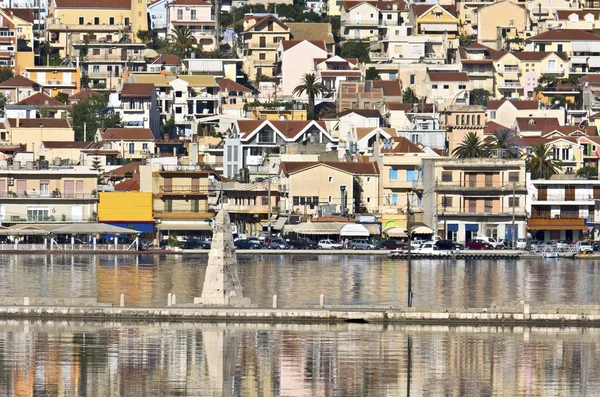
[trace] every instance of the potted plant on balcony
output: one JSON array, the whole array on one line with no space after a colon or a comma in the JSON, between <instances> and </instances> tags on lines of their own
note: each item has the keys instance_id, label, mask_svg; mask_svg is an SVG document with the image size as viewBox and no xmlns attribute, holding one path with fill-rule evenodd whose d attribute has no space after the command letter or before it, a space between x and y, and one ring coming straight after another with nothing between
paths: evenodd
<instances>
[{"instance_id":1,"label":"potted plant on balcony","mask_svg":"<svg viewBox=\"0 0 600 397\"><path fill-rule=\"evenodd\" d=\"M60 198L61 196L61 191L57 188L53 191L52 192L52 198Z\"/></svg>"},{"instance_id":2,"label":"potted plant on balcony","mask_svg":"<svg viewBox=\"0 0 600 397\"><path fill-rule=\"evenodd\" d=\"M13 191L9 190L7 193L8 198L9 197L13 197L11 198L17 197L17 194Z\"/></svg>"}]
</instances>

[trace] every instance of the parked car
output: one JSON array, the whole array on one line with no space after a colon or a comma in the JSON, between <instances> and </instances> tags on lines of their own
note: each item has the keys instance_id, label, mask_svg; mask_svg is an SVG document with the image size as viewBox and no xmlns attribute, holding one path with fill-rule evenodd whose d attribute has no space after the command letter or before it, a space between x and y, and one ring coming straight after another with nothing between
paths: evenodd
<instances>
[{"instance_id":1,"label":"parked car","mask_svg":"<svg viewBox=\"0 0 600 397\"><path fill-rule=\"evenodd\" d=\"M531 240L529 241L528 241L526 246L525 249L529 251L533 251L538 250L542 242L535 240Z\"/></svg>"},{"instance_id":2,"label":"parked car","mask_svg":"<svg viewBox=\"0 0 600 397\"><path fill-rule=\"evenodd\" d=\"M282 239L282 238L275 237L271 237L266 240L265 247L268 249L288 249L290 248L289 244Z\"/></svg>"},{"instance_id":3,"label":"parked car","mask_svg":"<svg viewBox=\"0 0 600 397\"><path fill-rule=\"evenodd\" d=\"M368 250L372 250L377 248L375 244L372 243L365 239L354 239L356 240L352 240L349 247L355 250L357 249Z\"/></svg>"},{"instance_id":4,"label":"parked car","mask_svg":"<svg viewBox=\"0 0 600 397\"><path fill-rule=\"evenodd\" d=\"M566 240L558 240L556 243L556 247L560 250L564 250L568 248L570 245L570 243Z\"/></svg>"},{"instance_id":5,"label":"parked car","mask_svg":"<svg viewBox=\"0 0 600 397\"><path fill-rule=\"evenodd\" d=\"M320 249L342 249L343 245L332 240L326 239L322 240L320 240L317 245L319 250Z\"/></svg>"},{"instance_id":6,"label":"parked car","mask_svg":"<svg viewBox=\"0 0 600 397\"><path fill-rule=\"evenodd\" d=\"M593 245L593 250L596 251L600 251L600 241L596 241Z\"/></svg>"},{"instance_id":7,"label":"parked car","mask_svg":"<svg viewBox=\"0 0 600 397\"><path fill-rule=\"evenodd\" d=\"M317 244L312 240L307 238L298 238L300 239L290 241L289 244L291 248L298 249L315 249L317 248Z\"/></svg>"},{"instance_id":8,"label":"parked car","mask_svg":"<svg viewBox=\"0 0 600 397\"><path fill-rule=\"evenodd\" d=\"M580 241L578 244L578 251L581 253L585 252L588 253L592 253L594 250L593 242L591 241Z\"/></svg>"},{"instance_id":9,"label":"parked car","mask_svg":"<svg viewBox=\"0 0 600 397\"><path fill-rule=\"evenodd\" d=\"M495 248L491 244L486 241L479 239L472 239L474 240L467 241L465 245L466 249L475 250L492 250Z\"/></svg>"},{"instance_id":10,"label":"parked car","mask_svg":"<svg viewBox=\"0 0 600 397\"><path fill-rule=\"evenodd\" d=\"M452 240L439 240L435 242L435 245L441 250L464 250L464 245L458 243Z\"/></svg>"},{"instance_id":11,"label":"parked car","mask_svg":"<svg viewBox=\"0 0 600 397\"><path fill-rule=\"evenodd\" d=\"M262 244L261 240L257 237L249 237L248 240L251 241L252 241L258 244L262 245Z\"/></svg>"},{"instance_id":12,"label":"parked car","mask_svg":"<svg viewBox=\"0 0 600 397\"><path fill-rule=\"evenodd\" d=\"M235 249L261 249L262 247L263 246L259 243L246 239L239 239L234 242Z\"/></svg>"},{"instance_id":13,"label":"parked car","mask_svg":"<svg viewBox=\"0 0 600 397\"><path fill-rule=\"evenodd\" d=\"M528 242L526 238L518 238L516 242L516 249L522 250L526 249Z\"/></svg>"},{"instance_id":14,"label":"parked car","mask_svg":"<svg viewBox=\"0 0 600 397\"><path fill-rule=\"evenodd\" d=\"M410 243L412 249L414 249L418 248L427 241L423 240L411 240Z\"/></svg>"},{"instance_id":15,"label":"parked car","mask_svg":"<svg viewBox=\"0 0 600 397\"><path fill-rule=\"evenodd\" d=\"M390 240L383 241L380 245L381 249L389 250L402 249L400 250L406 249L406 245L401 242L397 240L390 239Z\"/></svg>"},{"instance_id":16,"label":"parked car","mask_svg":"<svg viewBox=\"0 0 600 397\"><path fill-rule=\"evenodd\" d=\"M446 250L440 249L437 245L437 241L427 241L422 244L421 244L419 248L414 249L413 252L416 254L426 254L441 255L452 250Z\"/></svg>"},{"instance_id":17,"label":"parked car","mask_svg":"<svg viewBox=\"0 0 600 397\"><path fill-rule=\"evenodd\" d=\"M492 237L482 236L480 236L475 239L475 240L479 240L484 242L490 245L495 249L500 243L499 241Z\"/></svg>"}]
</instances>

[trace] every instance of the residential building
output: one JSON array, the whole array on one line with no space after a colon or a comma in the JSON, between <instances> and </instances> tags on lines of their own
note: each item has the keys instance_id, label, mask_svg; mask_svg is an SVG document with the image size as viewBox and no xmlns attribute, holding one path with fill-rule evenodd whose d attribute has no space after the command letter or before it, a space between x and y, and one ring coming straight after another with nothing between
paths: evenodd
<instances>
[{"instance_id":1,"label":"residential building","mask_svg":"<svg viewBox=\"0 0 600 397\"><path fill-rule=\"evenodd\" d=\"M418 35L443 36L448 40L451 40L450 48L455 48L459 45L454 39L458 37L460 21L456 14L456 10L453 6L437 4L425 4L417 3L410 6L409 22L415 29L414 33Z\"/></svg>"},{"instance_id":2,"label":"residential building","mask_svg":"<svg viewBox=\"0 0 600 397\"><path fill-rule=\"evenodd\" d=\"M1 83L0 84L0 92L6 96L10 101L10 102L17 103L31 96L40 91L40 86L35 82L27 78L20 75L15 75L15 76Z\"/></svg>"},{"instance_id":3,"label":"residential building","mask_svg":"<svg viewBox=\"0 0 600 397\"><path fill-rule=\"evenodd\" d=\"M472 25L476 31L477 42L496 50L515 49L509 44L511 39L525 39L525 33L529 31L530 23L529 12L522 4L514 2L510 0L501 0L477 8L475 14L476 18Z\"/></svg>"},{"instance_id":4,"label":"residential building","mask_svg":"<svg viewBox=\"0 0 600 397\"><path fill-rule=\"evenodd\" d=\"M374 128L370 127L354 127L350 132L348 138L350 155L361 154L369 156L373 154L377 145L382 143L385 140L392 139L396 134L396 130L392 128L384 128L378 127Z\"/></svg>"},{"instance_id":5,"label":"residential building","mask_svg":"<svg viewBox=\"0 0 600 397\"><path fill-rule=\"evenodd\" d=\"M246 113L244 109L245 104L253 101L253 94L252 90L230 79L222 79L218 81L221 98L221 108L223 114L240 117L244 117Z\"/></svg>"},{"instance_id":6,"label":"residential building","mask_svg":"<svg viewBox=\"0 0 600 397\"><path fill-rule=\"evenodd\" d=\"M89 147L93 142L71 141L42 141L39 150L39 156L47 160L50 164L57 165L76 165L80 163L81 154L81 150Z\"/></svg>"},{"instance_id":7,"label":"residential building","mask_svg":"<svg viewBox=\"0 0 600 397\"><path fill-rule=\"evenodd\" d=\"M331 57L335 55L335 40L332 31L332 25L327 22L322 23L300 22L288 22L285 24L289 27L292 39L300 41L304 40L311 41L324 41L327 53L327 57Z\"/></svg>"},{"instance_id":8,"label":"residential building","mask_svg":"<svg viewBox=\"0 0 600 397\"><path fill-rule=\"evenodd\" d=\"M149 28L152 32L157 38L166 39L167 37L167 10L166 5L169 0L157 0L148 4L148 8Z\"/></svg>"},{"instance_id":9,"label":"residential building","mask_svg":"<svg viewBox=\"0 0 600 397\"><path fill-rule=\"evenodd\" d=\"M35 40L33 30L35 21L34 14L34 10L22 8L12 8L10 9L5 9L0 12L9 19L8 24L12 23L15 27L15 35L16 41L14 42L15 46L12 51L14 55L14 69L15 74L19 74L23 72L25 68L34 65L34 48L38 42ZM5 34L9 34L3 38L10 41L10 30L5 30ZM7 50L13 44L7 43ZM35 14L38 14L38 10L36 10ZM0 57L0 62L3 60ZM34 45L34 39L36 42Z\"/></svg>"},{"instance_id":10,"label":"residential building","mask_svg":"<svg viewBox=\"0 0 600 397\"><path fill-rule=\"evenodd\" d=\"M540 137L544 129L548 127L557 127L560 125L558 119L554 118L521 117L517 117L514 124L511 128L521 137Z\"/></svg>"},{"instance_id":11,"label":"residential building","mask_svg":"<svg viewBox=\"0 0 600 397\"><path fill-rule=\"evenodd\" d=\"M96 207L97 203L97 173L86 167L66 167L43 169L35 169L17 168L13 166L14 169L0 168L0 218L4 227L22 223L91 222L97 219Z\"/></svg>"},{"instance_id":12,"label":"residential building","mask_svg":"<svg viewBox=\"0 0 600 397\"><path fill-rule=\"evenodd\" d=\"M314 59L314 68L316 77L328 88L333 95L334 100L336 100L340 83L344 81L353 81L357 82L363 80L363 72L358 67L358 60L355 58L342 58L336 55L326 59Z\"/></svg>"},{"instance_id":13,"label":"residential building","mask_svg":"<svg viewBox=\"0 0 600 397\"><path fill-rule=\"evenodd\" d=\"M353 109L368 109L381 111L386 102L398 102L402 101L402 82L398 80L393 81L373 80L359 82L353 81L345 81L339 82L336 105L338 112Z\"/></svg>"},{"instance_id":14,"label":"residential building","mask_svg":"<svg viewBox=\"0 0 600 397\"><path fill-rule=\"evenodd\" d=\"M449 41L442 36L418 35L413 35L413 26L388 26L385 33L380 38L378 51L374 51L371 57L372 60L392 61L395 63L414 63L443 64L447 57L447 52ZM395 77L390 77L389 80L395 80Z\"/></svg>"},{"instance_id":15,"label":"residential building","mask_svg":"<svg viewBox=\"0 0 600 397\"><path fill-rule=\"evenodd\" d=\"M22 143L26 144L26 150L34 153L34 159L38 159L41 143L45 141L57 141L70 142L74 141L74 132L68 120L66 119L41 118L33 119L13 119L5 118L3 129L0 129L0 140L13 144Z\"/></svg>"},{"instance_id":16,"label":"residential building","mask_svg":"<svg viewBox=\"0 0 600 397\"><path fill-rule=\"evenodd\" d=\"M550 19L547 23L548 28L554 29L557 27L564 29L578 29L594 33L598 33L600 30L600 10L596 9L570 9L567 7L562 7L562 9L553 9L550 15ZM542 8L547 5L542 1Z\"/></svg>"},{"instance_id":17,"label":"residential building","mask_svg":"<svg viewBox=\"0 0 600 397\"><path fill-rule=\"evenodd\" d=\"M355 135L353 131L357 128L368 128L372 130L383 125L383 120L379 111L371 109L349 109L330 115L323 117L323 120L327 126L327 130L332 132L341 142L347 142L351 140L351 137Z\"/></svg>"},{"instance_id":18,"label":"residential building","mask_svg":"<svg viewBox=\"0 0 600 397\"><path fill-rule=\"evenodd\" d=\"M82 89L84 90L80 90L77 94L70 95L68 103L73 104L77 103L81 100L100 95L99 93L91 89Z\"/></svg>"},{"instance_id":19,"label":"residential building","mask_svg":"<svg viewBox=\"0 0 600 397\"><path fill-rule=\"evenodd\" d=\"M175 55L171 54L159 54L159 55L147 61L147 68L148 72L159 73L163 71L170 72L174 74L181 74L181 61L179 57Z\"/></svg>"},{"instance_id":20,"label":"residential building","mask_svg":"<svg viewBox=\"0 0 600 397\"><path fill-rule=\"evenodd\" d=\"M277 51L277 60L280 64L279 70L281 78L280 89L278 96L289 97L289 98L298 96L294 94L294 89L301 84L304 75L313 72L314 69L315 59L321 59L326 58L328 54L323 40L316 41L298 40L282 40ZM299 96L303 100L309 98L306 92Z\"/></svg>"},{"instance_id":21,"label":"residential building","mask_svg":"<svg viewBox=\"0 0 600 397\"><path fill-rule=\"evenodd\" d=\"M373 38L377 38L379 34L379 21L380 23L379 12L376 2L364 1L342 1L340 20L341 24L340 35L343 40L364 40L369 41Z\"/></svg>"},{"instance_id":22,"label":"residential building","mask_svg":"<svg viewBox=\"0 0 600 397\"><path fill-rule=\"evenodd\" d=\"M585 239L589 236L593 236L591 232L595 225L595 204L600 198L600 181L583 178L579 178L574 175L557 175L548 180L534 179L528 181L529 197L527 209L531 215L527 223L528 229L532 231L533 237L540 240L566 240L572 242Z\"/></svg>"},{"instance_id":23,"label":"residential building","mask_svg":"<svg viewBox=\"0 0 600 397\"><path fill-rule=\"evenodd\" d=\"M60 66L31 66L24 69L23 76L37 83L44 94L54 97L60 93L64 93L70 96L78 93L80 89L80 69L76 67Z\"/></svg>"},{"instance_id":24,"label":"residential building","mask_svg":"<svg viewBox=\"0 0 600 397\"><path fill-rule=\"evenodd\" d=\"M319 154L331 151L337 147L337 140L328 133L324 122L318 121L243 120L237 120L235 124L231 137L225 140L223 165L225 177L230 178L238 174L241 169L248 168L250 174L257 175L272 175L278 173L279 165L277 161L281 154Z\"/></svg>"},{"instance_id":25,"label":"residential building","mask_svg":"<svg viewBox=\"0 0 600 397\"><path fill-rule=\"evenodd\" d=\"M531 2L527 2L526 6L529 12L532 25L530 29L535 35L546 30L554 29L558 27L569 28L574 28L564 23L559 25L555 21L555 13L560 12L579 11L574 9L573 4L568 0L553 0L551 3L546 0L532 0Z\"/></svg>"},{"instance_id":26,"label":"residential building","mask_svg":"<svg viewBox=\"0 0 600 397\"><path fill-rule=\"evenodd\" d=\"M212 51L217 48L215 24L215 18L212 11L212 3L201 0L173 0L165 4L166 9L167 27L167 37L174 34L177 29L182 27L190 29L191 34L201 51Z\"/></svg>"},{"instance_id":27,"label":"residential building","mask_svg":"<svg viewBox=\"0 0 600 397\"><path fill-rule=\"evenodd\" d=\"M2 0L0 3L0 8L10 10L15 15L22 19L32 23L32 28L35 40L38 41L44 37L45 22L48 15L48 10L49 2L36 0L32 1L28 0Z\"/></svg>"},{"instance_id":28,"label":"residential building","mask_svg":"<svg viewBox=\"0 0 600 397\"><path fill-rule=\"evenodd\" d=\"M120 116L123 124L128 127L142 128L151 130L155 137L160 136L160 115L158 111L156 90L152 84L136 83L125 83L117 99L115 94L111 95L111 105Z\"/></svg>"},{"instance_id":29,"label":"residential building","mask_svg":"<svg viewBox=\"0 0 600 397\"><path fill-rule=\"evenodd\" d=\"M274 72L276 65L277 50L282 40L290 40L291 37L290 28L276 17L273 15L269 14L259 19L252 19L244 20L244 30L239 33L239 54L244 60L243 65L243 69L250 80L255 81L261 76L274 77Z\"/></svg>"},{"instance_id":30,"label":"residential building","mask_svg":"<svg viewBox=\"0 0 600 397\"><path fill-rule=\"evenodd\" d=\"M14 20L9 12L0 9L0 67L7 67L14 71L17 69L17 39L18 35L17 31L17 27Z\"/></svg>"},{"instance_id":31,"label":"residential building","mask_svg":"<svg viewBox=\"0 0 600 397\"><path fill-rule=\"evenodd\" d=\"M492 121L508 128L514 125L517 117L553 118L558 120L559 125L565 125L565 108L554 108L554 109L539 107L539 102L535 100L504 100L488 100L486 110L487 120Z\"/></svg>"},{"instance_id":32,"label":"residential building","mask_svg":"<svg viewBox=\"0 0 600 397\"><path fill-rule=\"evenodd\" d=\"M525 160L511 160L492 158L468 159L441 159L423 159L423 202L425 223L442 237L462 242L468 241L478 236L485 236L511 240L526 236L526 200L527 194Z\"/></svg>"},{"instance_id":33,"label":"residential building","mask_svg":"<svg viewBox=\"0 0 600 397\"><path fill-rule=\"evenodd\" d=\"M217 79L222 78L227 78L237 82L237 72L238 64L243 63L244 59L217 59L213 58L209 59L196 59L185 59L181 60L184 74L195 75L209 75L213 76Z\"/></svg>"},{"instance_id":34,"label":"residential building","mask_svg":"<svg viewBox=\"0 0 600 397\"><path fill-rule=\"evenodd\" d=\"M468 105L470 93L469 79L466 73L462 72L449 72L431 71L427 73L425 85L429 89L422 93L422 96L432 102L436 103L441 110L453 105Z\"/></svg>"},{"instance_id":35,"label":"residential building","mask_svg":"<svg viewBox=\"0 0 600 397\"><path fill-rule=\"evenodd\" d=\"M345 214L366 213L376 213L378 208L378 200L377 195L379 179L379 171L376 163L344 162L282 162L279 182L281 198L280 206L283 213L309 216L316 216L325 212L324 207L329 207L333 213Z\"/></svg>"},{"instance_id":36,"label":"residential building","mask_svg":"<svg viewBox=\"0 0 600 397\"><path fill-rule=\"evenodd\" d=\"M100 192L98 204L98 221L104 223L119 227L129 228L144 233L146 238L153 238L154 230L153 205L153 197L152 192L126 191L115 191L113 192ZM135 207L135 211L131 210Z\"/></svg>"},{"instance_id":37,"label":"residential building","mask_svg":"<svg viewBox=\"0 0 600 397\"><path fill-rule=\"evenodd\" d=\"M482 139L484 135L485 122L486 116L484 107L479 105L455 105L445 109L443 113L442 120L443 128L447 129L448 150L450 154L456 147L462 143L466 135L470 133L475 133Z\"/></svg>"},{"instance_id":38,"label":"residential building","mask_svg":"<svg viewBox=\"0 0 600 397\"><path fill-rule=\"evenodd\" d=\"M35 112L30 112L31 118L35 118L38 113L43 114L47 118L61 118L66 119L69 114L70 106L63 103L51 97L41 93L37 93L23 100L16 105L11 106L32 106L35 108ZM14 117L10 116L8 117L14 118L21 117L20 115ZM26 119L26 116L22 117Z\"/></svg>"},{"instance_id":39,"label":"residential building","mask_svg":"<svg viewBox=\"0 0 600 397\"><path fill-rule=\"evenodd\" d=\"M444 152L448 150L448 143L447 130L441 126L441 115L434 104L401 104L395 103L389 105L389 118L391 127L396 128L398 137L403 137L413 143Z\"/></svg>"},{"instance_id":40,"label":"residential building","mask_svg":"<svg viewBox=\"0 0 600 397\"><path fill-rule=\"evenodd\" d=\"M497 52L479 43L472 43L467 46L462 46L458 48L457 55L457 63L461 71L467 74L470 84L470 90L483 89L493 94L495 92L495 70L494 61L497 56Z\"/></svg>"},{"instance_id":41,"label":"residential building","mask_svg":"<svg viewBox=\"0 0 600 397\"><path fill-rule=\"evenodd\" d=\"M102 145L103 149L118 151L122 159L137 160L146 159L155 153L155 140L151 130L144 128L108 128L104 130L100 129L96 132L94 140Z\"/></svg>"}]
</instances>

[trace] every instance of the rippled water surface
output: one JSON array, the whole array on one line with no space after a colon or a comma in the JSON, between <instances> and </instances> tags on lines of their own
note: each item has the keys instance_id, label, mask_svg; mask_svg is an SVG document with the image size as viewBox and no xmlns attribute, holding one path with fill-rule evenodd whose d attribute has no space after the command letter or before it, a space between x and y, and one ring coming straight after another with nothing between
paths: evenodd
<instances>
[{"instance_id":1,"label":"rippled water surface","mask_svg":"<svg viewBox=\"0 0 600 397\"><path fill-rule=\"evenodd\" d=\"M600 330L570 330L479 328L413 327L346 324L330 326L286 325L165 324L89 323L60 322L48 323L0 322L0 395L7 396L376 396L597 396L600 386Z\"/></svg>"},{"instance_id":2,"label":"rippled water surface","mask_svg":"<svg viewBox=\"0 0 600 397\"><path fill-rule=\"evenodd\" d=\"M128 306L152 306L165 305L168 293L176 293L178 303L189 303L201 293L207 259L206 255L183 256L177 255L74 255L0 255L0 297L46 297L55 298L76 297L97 298L99 302L118 303L120 294L124 292ZM552 260L516 260L477 261L451 260L425 260L413 262L413 286L416 307L486 307L525 300L531 303L587 303L600 304L600 261ZM405 261L389 260L383 256L283 255L239 255L240 277L246 295L258 306L270 306L274 294L278 295L280 305L289 307L318 304L320 294L325 294L326 304L404 306L406 301L407 267Z\"/></svg>"}]
</instances>

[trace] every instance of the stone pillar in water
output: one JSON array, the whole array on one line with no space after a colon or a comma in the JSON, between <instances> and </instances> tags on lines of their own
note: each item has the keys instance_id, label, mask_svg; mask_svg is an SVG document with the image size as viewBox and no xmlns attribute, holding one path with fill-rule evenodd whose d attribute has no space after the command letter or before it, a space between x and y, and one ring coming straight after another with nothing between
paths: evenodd
<instances>
[{"instance_id":1,"label":"stone pillar in water","mask_svg":"<svg viewBox=\"0 0 600 397\"><path fill-rule=\"evenodd\" d=\"M233 240L232 229L229 216L225 210L221 209L215 218L212 242L203 287L201 298L194 298L194 304L218 306L250 306L250 299L243 298L242 287L238 276L237 263L237 259Z\"/></svg>"}]
</instances>

